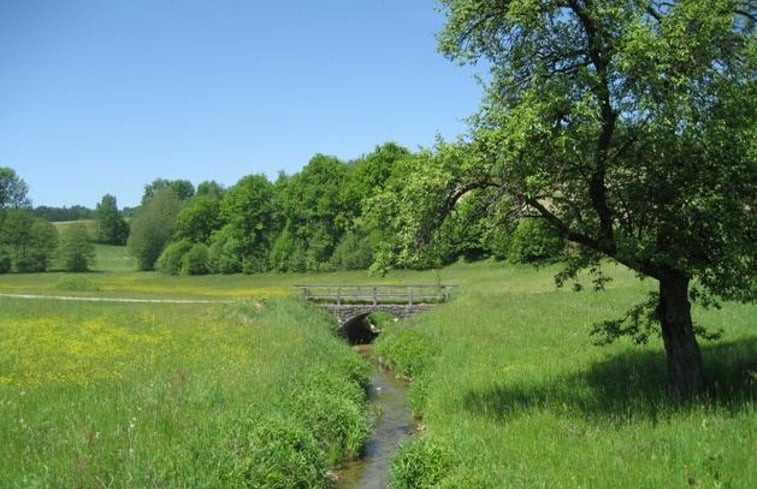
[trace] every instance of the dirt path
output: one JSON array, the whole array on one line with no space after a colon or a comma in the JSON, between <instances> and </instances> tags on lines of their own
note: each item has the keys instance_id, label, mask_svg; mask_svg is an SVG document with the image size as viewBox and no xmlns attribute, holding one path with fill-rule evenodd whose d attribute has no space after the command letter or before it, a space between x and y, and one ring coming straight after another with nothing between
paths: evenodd
<instances>
[{"instance_id":1,"label":"dirt path","mask_svg":"<svg viewBox=\"0 0 757 489\"><path fill-rule=\"evenodd\" d=\"M45 295L31 294L14 294L0 293L0 297L19 299L38 299L68 301L95 302L113 302L136 303L157 303L180 304L203 304L232 303L239 302L239 300L223 299L150 299L106 297L76 296Z\"/></svg>"}]
</instances>

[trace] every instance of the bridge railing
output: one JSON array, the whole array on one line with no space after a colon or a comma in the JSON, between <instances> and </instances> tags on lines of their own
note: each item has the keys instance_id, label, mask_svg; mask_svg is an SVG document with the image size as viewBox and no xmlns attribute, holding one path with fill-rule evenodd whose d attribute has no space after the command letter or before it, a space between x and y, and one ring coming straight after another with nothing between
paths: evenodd
<instances>
[{"instance_id":1,"label":"bridge railing","mask_svg":"<svg viewBox=\"0 0 757 489\"><path fill-rule=\"evenodd\" d=\"M370 304L374 305L387 304L403 304L410 305L438 303L450 301L451 293L457 287L453 285L295 285L301 292L303 299L315 302L340 305L347 304Z\"/></svg>"}]
</instances>

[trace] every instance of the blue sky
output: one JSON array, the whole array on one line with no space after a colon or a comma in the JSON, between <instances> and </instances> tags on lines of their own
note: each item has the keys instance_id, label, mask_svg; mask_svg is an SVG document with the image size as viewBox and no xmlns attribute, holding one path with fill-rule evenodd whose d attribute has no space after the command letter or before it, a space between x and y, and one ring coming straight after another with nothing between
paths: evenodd
<instances>
[{"instance_id":1,"label":"blue sky","mask_svg":"<svg viewBox=\"0 0 757 489\"><path fill-rule=\"evenodd\" d=\"M120 207L138 204L144 185L157 178L187 178L195 184L212 179L229 186L248 173L264 173L273 179L279 171L295 173L317 152L348 160L371 151L376 145L393 140L412 149L431 146L437 133L449 140L466 131L463 119L475 111L482 95L473 68L458 66L437 53L434 35L445 21L432 0L214 1L120 0L0 0L0 166L11 166L29 185L33 205L68 206L78 204L93 207L106 192L116 196Z\"/></svg>"}]
</instances>

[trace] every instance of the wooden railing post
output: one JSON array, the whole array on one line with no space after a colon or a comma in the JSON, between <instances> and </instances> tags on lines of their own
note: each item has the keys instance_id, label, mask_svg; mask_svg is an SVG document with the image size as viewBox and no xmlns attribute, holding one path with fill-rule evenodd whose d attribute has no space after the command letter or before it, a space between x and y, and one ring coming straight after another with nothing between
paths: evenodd
<instances>
[{"instance_id":1,"label":"wooden railing post","mask_svg":"<svg viewBox=\"0 0 757 489\"><path fill-rule=\"evenodd\" d=\"M341 304L341 295L342 289L343 288L339 287L337 289L337 306L340 306Z\"/></svg>"},{"instance_id":2,"label":"wooden railing post","mask_svg":"<svg viewBox=\"0 0 757 489\"><path fill-rule=\"evenodd\" d=\"M408 305L411 306L413 305L413 286L409 287L409 300Z\"/></svg>"},{"instance_id":3,"label":"wooden railing post","mask_svg":"<svg viewBox=\"0 0 757 489\"><path fill-rule=\"evenodd\" d=\"M377 289L378 289L375 285L373 288L373 306L376 306L377 304L377 299L378 298Z\"/></svg>"}]
</instances>

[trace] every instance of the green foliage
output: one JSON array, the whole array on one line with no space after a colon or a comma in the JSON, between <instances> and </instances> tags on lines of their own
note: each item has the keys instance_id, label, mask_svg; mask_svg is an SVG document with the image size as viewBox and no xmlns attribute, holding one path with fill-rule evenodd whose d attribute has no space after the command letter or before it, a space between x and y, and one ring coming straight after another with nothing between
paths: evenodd
<instances>
[{"instance_id":1,"label":"green foliage","mask_svg":"<svg viewBox=\"0 0 757 489\"><path fill-rule=\"evenodd\" d=\"M182 260L181 273L185 275L203 275L209 273L209 258L208 247L202 243L196 243L183 255Z\"/></svg>"},{"instance_id":2,"label":"green foliage","mask_svg":"<svg viewBox=\"0 0 757 489\"><path fill-rule=\"evenodd\" d=\"M59 253L64 271L72 272L85 272L90 270L94 264L95 256L95 249L93 243L91 242L87 227L83 222L77 222L64 228L61 234Z\"/></svg>"},{"instance_id":3,"label":"green foliage","mask_svg":"<svg viewBox=\"0 0 757 489\"><path fill-rule=\"evenodd\" d=\"M370 239L362 233L358 231L348 231L342 237L338 243L332 255L331 260L332 265L337 269L344 270L352 270L367 269L373 262L373 245Z\"/></svg>"},{"instance_id":4,"label":"green foliage","mask_svg":"<svg viewBox=\"0 0 757 489\"><path fill-rule=\"evenodd\" d=\"M565 245L564 241L554 228L550 226L542 219L521 219L510 238L508 258L512 263L537 263L555 259L559 256Z\"/></svg>"},{"instance_id":5,"label":"green foliage","mask_svg":"<svg viewBox=\"0 0 757 489\"><path fill-rule=\"evenodd\" d=\"M181 239L187 239L195 243L207 243L213 231L219 228L221 224L220 213L219 197L213 196L197 196L192 200L190 204L182 209L177 216L177 221L176 238Z\"/></svg>"},{"instance_id":6,"label":"green foliage","mask_svg":"<svg viewBox=\"0 0 757 489\"><path fill-rule=\"evenodd\" d=\"M0 227L0 249L4 249L6 254L10 255L13 266L18 272L40 272L46 270L52 257L58 242L58 233L54 226L46 220L36 217L31 210L23 208L7 209L2 212L2 227Z\"/></svg>"},{"instance_id":7,"label":"green foliage","mask_svg":"<svg viewBox=\"0 0 757 489\"><path fill-rule=\"evenodd\" d=\"M222 249L235 255L234 260L240 262L242 271L249 273L265 271L268 267L268 256L271 244L280 227L278 212L275 206L273 185L262 175L251 175L244 177L226 192L220 204L220 215L225 225L214 240L222 240ZM216 253L212 253L212 261L216 261Z\"/></svg>"},{"instance_id":8,"label":"green foliage","mask_svg":"<svg viewBox=\"0 0 757 489\"><path fill-rule=\"evenodd\" d=\"M29 189L27 184L16 173L12 168L0 166L0 212L5 208L15 208L28 207L30 204L27 195Z\"/></svg>"},{"instance_id":9,"label":"green foliage","mask_svg":"<svg viewBox=\"0 0 757 489\"><path fill-rule=\"evenodd\" d=\"M141 200L141 204L144 205L160 192L167 189L173 191L179 200L184 201L191 199L195 193L194 187L190 181L181 179L175 180L169 180L161 178L157 178L152 183L145 185L143 195Z\"/></svg>"},{"instance_id":10,"label":"green foliage","mask_svg":"<svg viewBox=\"0 0 757 489\"><path fill-rule=\"evenodd\" d=\"M96 207L95 214L97 233L96 238L97 242L106 244L119 245L125 245L129 234L129 226L118 210L116 197L107 193Z\"/></svg>"},{"instance_id":11,"label":"green foliage","mask_svg":"<svg viewBox=\"0 0 757 489\"><path fill-rule=\"evenodd\" d=\"M316 271L330 268L329 261L341 234L347 225L346 206L342 198L343 187L347 178L347 166L336 158L319 154L313 157L301 171L287 180L282 187L281 198L283 209L288 221L288 231L292 236L292 241L295 245L292 253L295 257L304 256L304 268L309 271Z\"/></svg>"},{"instance_id":12,"label":"green foliage","mask_svg":"<svg viewBox=\"0 0 757 489\"><path fill-rule=\"evenodd\" d=\"M209 270L213 273L218 273L227 274L242 272L242 263L239 251L241 246L234 237L230 236L229 228L224 228L217 232L213 233L208 253Z\"/></svg>"},{"instance_id":13,"label":"green foliage","mask_svg":"<svg viewBox=\"0 0 757 489\"><path fill-rule=\"evenodd\" d=\"M60 222L95 219L96 215L94 210L80 205L74 205L70 207L65 206L61 207L40 206L36 206L34 210L34 214L51 222Z\"/></svg>"},{"instance_id":14,"label":"green foliage","mask_svg":"<svg viewBox=\"0 0 757 489\"><path fill-rule=\"evenodd\" d=\"M514 213L542 216L562 236L595 254L609 257L659 282L658 323L666 339L671 383L684 397L704 389L700 351L689 309L689 284L695 280L710 294L723 298L757 301L756 253L757 217L752 209L757 198L757 168L755 160L757 97L757 40L751 2L732 0L705 2L627 2L623 1L565 2L442 0L448 22L439 34L439 49L451 59L462 62L488 61L492 67L484 106L473 122L470 140L461 143L458 168L468 166L466 174L454 174L446 195L458 201L469 188L493 189L512 200ZM439 224L425 222L422 215L415 217L420 232ZM574 250L582 257L572 262L590 266L586 251Z\"/></svg>"},{"instance_id":15,"label":"green foliage","mask_svg":"<svg viewBox=\"0 0 757 489\"><path fill-rule=\"evenodd\" d=\"M5 249L0 248L0 274L4 274L9 272L12 268L12 260L9 252Z\"/></svg>"},{"instance_id":16,"label":"green foliage","mask_svg":"<svg viewBox=\"0 0 757 489\"><path fill-rule=\"evenodd\" d=\"M430 489L438 487L450 470L452 456L449 449L430 438L425 437L402 444L393 459L388 489Z\"/></svg>"},{"instance_id":17,"label":"green foliage","mask_svg":"<svg viewBox=\"0 0 757 489\"><path fill-rule=\"evenodd\" d=\"M175 232L176 218L181 208L181 203L176 193L169 189L163 189L156 192L151 199L144 203L132 221L130 233L127 243L128 251L137 259L139 270L152 270L163 249Z\"/></svg>"},{"instance_id":18,"label":"green foliage","mask_svg":"<svg viewBox=\"0 0 757 489\"><path fill-rule=\"evenodd\" d=\"M225 190L223 186L215 181L202 181L197 187L195 197L204 197L219 200L223 197Z\"/></svg>"},{"instance_id":19,"label":"green foliage","mask_svg":"<svg viewBox=\"0 0 757 489\"><path fill-rule=\"evenodd\" d=\"M183 259L187 252L192 248L193 244L188 240L182 240L170 243L165 248L158 259L155 264L155 269L162 273L172 275L177 275L181 274L183 266Z\"/></svg>"},{"instance_id":20,"label":"green foliage","mask_svg":"<svg viewBox=\"0 0 757 489\"><path fill-rule=\"evenodd\" d=\"M296 238L290 230L291 225L289 220L273 242L269 256L270 268L275 271L282 272L302 272L306 271L305 256L304 245L296 241Z\"/></svg>"}]
</instances>

